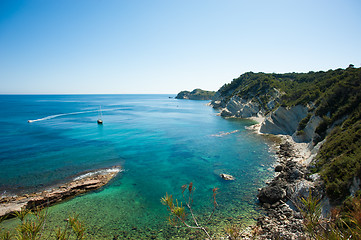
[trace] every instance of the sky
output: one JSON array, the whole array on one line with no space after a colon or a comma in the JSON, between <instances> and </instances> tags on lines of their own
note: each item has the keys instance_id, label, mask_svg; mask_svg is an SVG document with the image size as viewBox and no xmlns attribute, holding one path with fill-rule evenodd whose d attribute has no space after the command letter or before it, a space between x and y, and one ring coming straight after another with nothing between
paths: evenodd
<instances>
[{"instance_id":1,"label":"sky","mask_svg":"<svg viewBox=\"0 0 361 240\"><path fill-rule=\"evenodd\" d=\"M361 67L361 1L355 0L191 0L0 0L0 94L132 94L147 93L174 94L180 91L198 88L216 91L224 84L246 72L304 72L344 68L351 64Z\"/></svg>"}]
</instances>

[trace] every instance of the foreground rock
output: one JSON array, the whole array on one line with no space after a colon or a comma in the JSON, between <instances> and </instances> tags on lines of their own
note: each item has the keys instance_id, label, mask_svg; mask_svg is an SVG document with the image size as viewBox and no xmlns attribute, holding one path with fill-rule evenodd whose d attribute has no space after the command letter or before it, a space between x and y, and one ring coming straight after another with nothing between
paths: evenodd
<instances>
[{"instance_id":1,"label":"foreground rock","mask_svg":"<svg viewBox=\"0 0 361 240\"><path fill-rule=\"evenodd\" d=\"M273 204L285 198L286 196L286 192L283 188L278 185L272 185L274 186L270 186L262 188L258 195L259 200L262 204L263 203Z\"/></svg>"},{"instance_id":2,"label":"foreground rock","mask_svg":"<svg viewBox=\"0 0 361 240\"><path fill-rule=\"evenodd\" d=\"M88 173L80 177L76 178L72 181L57 188L47 191L37 192L39 193L26 194L22 196L9 197L5 197L0 199L0 217L12 217L12 215L15 211L19 211L25 208L28 209L33 209L39 207L47 207L59 202L70 198L86 192L100 188L106 184L115 176L120 172L120 167L114 167L112 168Z\"/></svg>"}]
</instances>

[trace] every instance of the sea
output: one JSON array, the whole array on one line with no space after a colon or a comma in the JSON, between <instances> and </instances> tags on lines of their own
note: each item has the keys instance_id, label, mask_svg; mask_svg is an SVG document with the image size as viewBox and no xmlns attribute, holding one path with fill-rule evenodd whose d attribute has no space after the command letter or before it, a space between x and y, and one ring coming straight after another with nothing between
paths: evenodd
<instances>
[{"instance_id":1,"label":"sea","mask_svg":"<svg viewBox=\"0 0 361 240\"><path fill-rule=\"evenodd\" d=\"M0 95L0 193L2 197L46 190L97 169L105 169L115 166L121 166L122 171L105 186L95 191L81 195L48 208L44 236L54 236L54 228L65 226L64 220L75 214L86 228L87 239L203 239L207 237L201 232L183 227L174 227L168 223L169 213L160 199L167 194L182 203L182 185L192 183L195 189L192 206L196 217L201 224L213 211L212 191L214 187L219 188L217 196L218 206L211 221L205 224L210 233L217 237L225 236L225 229L233 226L244 227L253 223L262 213L256 198L258 189L265 185L265 181L273 176L272 166L276 159L267 139L246 128L254 123L254 120L226 119L217 115L218 111L209 106L207 101L185 100L174 99L175 95L122 95ZM17 219L11 219L0 224L1 229L11 230L19 223ZM235 181L227 181L218 176L222 173L230 174L235 177ZM97 125L101 107L103 125ZM188 218L189 225L193 222Z\"/></svg>"}]
</instances>

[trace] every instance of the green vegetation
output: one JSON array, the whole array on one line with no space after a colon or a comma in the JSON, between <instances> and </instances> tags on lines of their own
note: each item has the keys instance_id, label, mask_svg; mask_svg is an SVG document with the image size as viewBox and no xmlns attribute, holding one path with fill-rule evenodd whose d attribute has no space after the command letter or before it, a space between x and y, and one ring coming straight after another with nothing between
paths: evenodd
<instances>
[{"instance_id":1,"label":"green vegetation","mask_svg":"<svg viewBox=\"0 0 361 240\"><path fill-rule=\"evenodd\" d=\"M332 240L361 239L361 200L360 195L353 197L349 197L341 207L332 209L330 216L324 217L321 216L321 206L320 199L314 197L310 191L309 197L301 199L301 205L299 209L303 216L303 222L305 231L308 239L327 240L331 239Z\"/></svg>"},{"instance_id":2,"label":"green vegetation","mask_svg":"<svg viewBox=\"0 0 361 240\"><path fill-rule=\"evenodd\" d=\"M341 200L349 194L349 189L351 182L355 176L361 177L361 120L360 116L361 110L361 105L342 125L334 128L327 138L327 140L321 148L317 157L318 161L316 165L322 176L325 181L327 194L334 200ZM358 115L357 117L353 115Z\"/></svg>"},{"instance_id":3,"label":"green vegetation","mask_svg":"<svg viewBox=\"0 0 361 240\"><path fill-rule=\"evenodd\" d=\"M361 177L361 72L361 68L355 68L352 64L348 68L316 72L301 73L269 74L248 72L233 80L232 82L221 87L219 91L224 101L228 101L232 96L238 96L244 99L252 100L258 102L263 108L267 112L271 111L268 106L268 102L272 99L275 103L275 107L281 106L288 107L299 105L309 106L309 114L299 124L297 131L297 135L302 135L305 127L313 115L320 116L323 120L316 129L317 134L312 141L314 145L323 140L327 137L317 156L316 171L321 173L326 185L326 190L329 197L336 201L342 201L349 193L349 189L352 179L356 176Z\"/></svg>"},{"instance_id":4,"label":"green vegetation","mask_svg":"<svg viewBox=\"0 0 361 240\"><path fill-rule=\"evenodd\" d=\"M33 211L26 209L22 209L21 211L15 212L14 216L18 218L20 222L14 230L14 233L7 231L2 231L0 228L0 240L9 240L13 239L22 240L31 240L50 239L50 236L45 236L44 229L46 223L47 213L47 209L37 209ZM54 234L52 235L52 239L61 240L68 240L72 239L79 240L86 239L85 232L86 229L81 223L78 219L78 216L70 216L66 221L65 228L58 228L54 230ZM6 219L0 219L0 223Z\"/></svg>"},{"instance_id":5,"label":"green vegetation","mask_svg":"<svg viewBox=\"0 0 361 240\"><path fill-rule=\"evenodd\" d=\"M213 201L213 210L207 219L204 220L203 224L200 223L200 221L194 214L192 206L193 202L193 195L194 189L192 182L188 185L182 185L182 195L185 205L189 211L190 215L186 213L186 209L181 201L180 205L177 199L175 205L172 195L166 194L161 200L162 204L166 206L170 214L169 219L169 223L174 226L179 227L182 225L188 228L193 229L200 230L204 232L209 239L213 239L205 226L210 222L218 205L216 201L216 197L218 188L213 188L212 203ZM189 222L193 222L193 225L189 223Z\"/></svg>"},{"instance_id":6,"label":"green vegetation","mask_svg":"<svg viewBox=\"0 0 361 240\"><path fill-rule=\"evenodd\" d=\"M326 216L322 216L322 208L321 199L313 195L310 189L308 197L299 199L299 203L296 205L302 216L303 220L303 225L305 236L301 239L320 240L334 240L361 239L361 190L353 197L348 197L341 206L331 209L330 215ZM190 213L190 216L187 215L185 206L183 208L183 203L179 203L177 199L174 201L172 195L167 195L161 199L162 204L166 206L170 214L169 219L169 223L174 226L179 227L182 225L189 228L203 231L209 239L213 239L204 225L199 224L199 220L195 216L192 209L194 188L192 183L182 186L182 195L186 205ZM244 239L242 235L245 230L239 225L232 225L225 228L227 239L236 240ZM212 212L204 224L208 223L212 217L217 206L216 197L218 188L214 188L212 198L214 207ZM247 235L252 239L259 239L260 233L256 225ZM187 223L187 221L192 221L194 225ZM184 192L189 193L186 197Z\"/></svg>"},{"instance_id":7,"label":"green vegetation","mask_svg":"<svg viewBox=\"0 0 361 240\"><path fill-rule=\"evenodd\" d=\"M297 129L298 131L302 131L306 126L310 119L312 115L310 112L305 118L301 120Z\"/></svg>"},{"instance_id":8,"label":"green vegetation","mask_svg":"<svg viewBox=\"0 0 361 240\"><path fill-rule=\"evenodd\" d=\"M323 116L328 113L333 114L338 110L335 118L350 110L350 108L360 100L360 68L350 67L345 69L330 70L326 72L292 73L279 74L273 73L269 74L265 73L258 73L248 72L233 80L232 82L221 87L219 91L222 96L230 98L234 95L238 95L243 98L247 99L260 97L261 105L266 102L270 95L274 94L275 88L281 92L280 105L289 106L294 106L299 104L306 105L314 101L318 109L317 115Z\"/></svg>"},{"instance_id":9,"label":"green vegetation","mask_svg":"<svg viewBox=\"0 0 361 240\"><path fill-rule=\"evenodd\" d=\"M214 91L208 91L200 89L195 89L191 92L187 91L181 91L181 92L177 94L176 99L182 99L199 100L210 100L214 97L215 93Z\"/></svg>"},{"instance_id":10,"label":"green vegetation","mask_svg":"<svg viewBox=\"0 0 361 240\"><path fill-rule=\"evenodd\" d=\"M349 193L349 189L352 179L356 176L361 176L361 79L361 69L350 67L339 74L337 80L325 92L322 98L317 100L319 106L316 110L316 114L323 117L323 121L316 130L322 140L326 135L326 131L335 125L334 129L328 136L325 142L321 148L317 156L317 170L321 172L321 175L325 181L327 194L334 200L343 200Z\"/></svg>"}]
</instances>

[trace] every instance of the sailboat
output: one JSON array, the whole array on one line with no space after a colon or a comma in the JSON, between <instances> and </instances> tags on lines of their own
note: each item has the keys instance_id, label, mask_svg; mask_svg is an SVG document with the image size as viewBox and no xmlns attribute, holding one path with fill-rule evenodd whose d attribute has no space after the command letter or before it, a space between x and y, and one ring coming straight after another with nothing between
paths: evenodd
<instances>
[{"instance_id":1,"label":"sailboat","mask_svg":"<svg viewBox=\"0 0 361 240\"><path fill-rule=\"evenodd\" d=\"M99 116L99 117L97 121L98 124L103 124L102 115L101 107L100 105Z\"/></svg>"}]
</instances>

